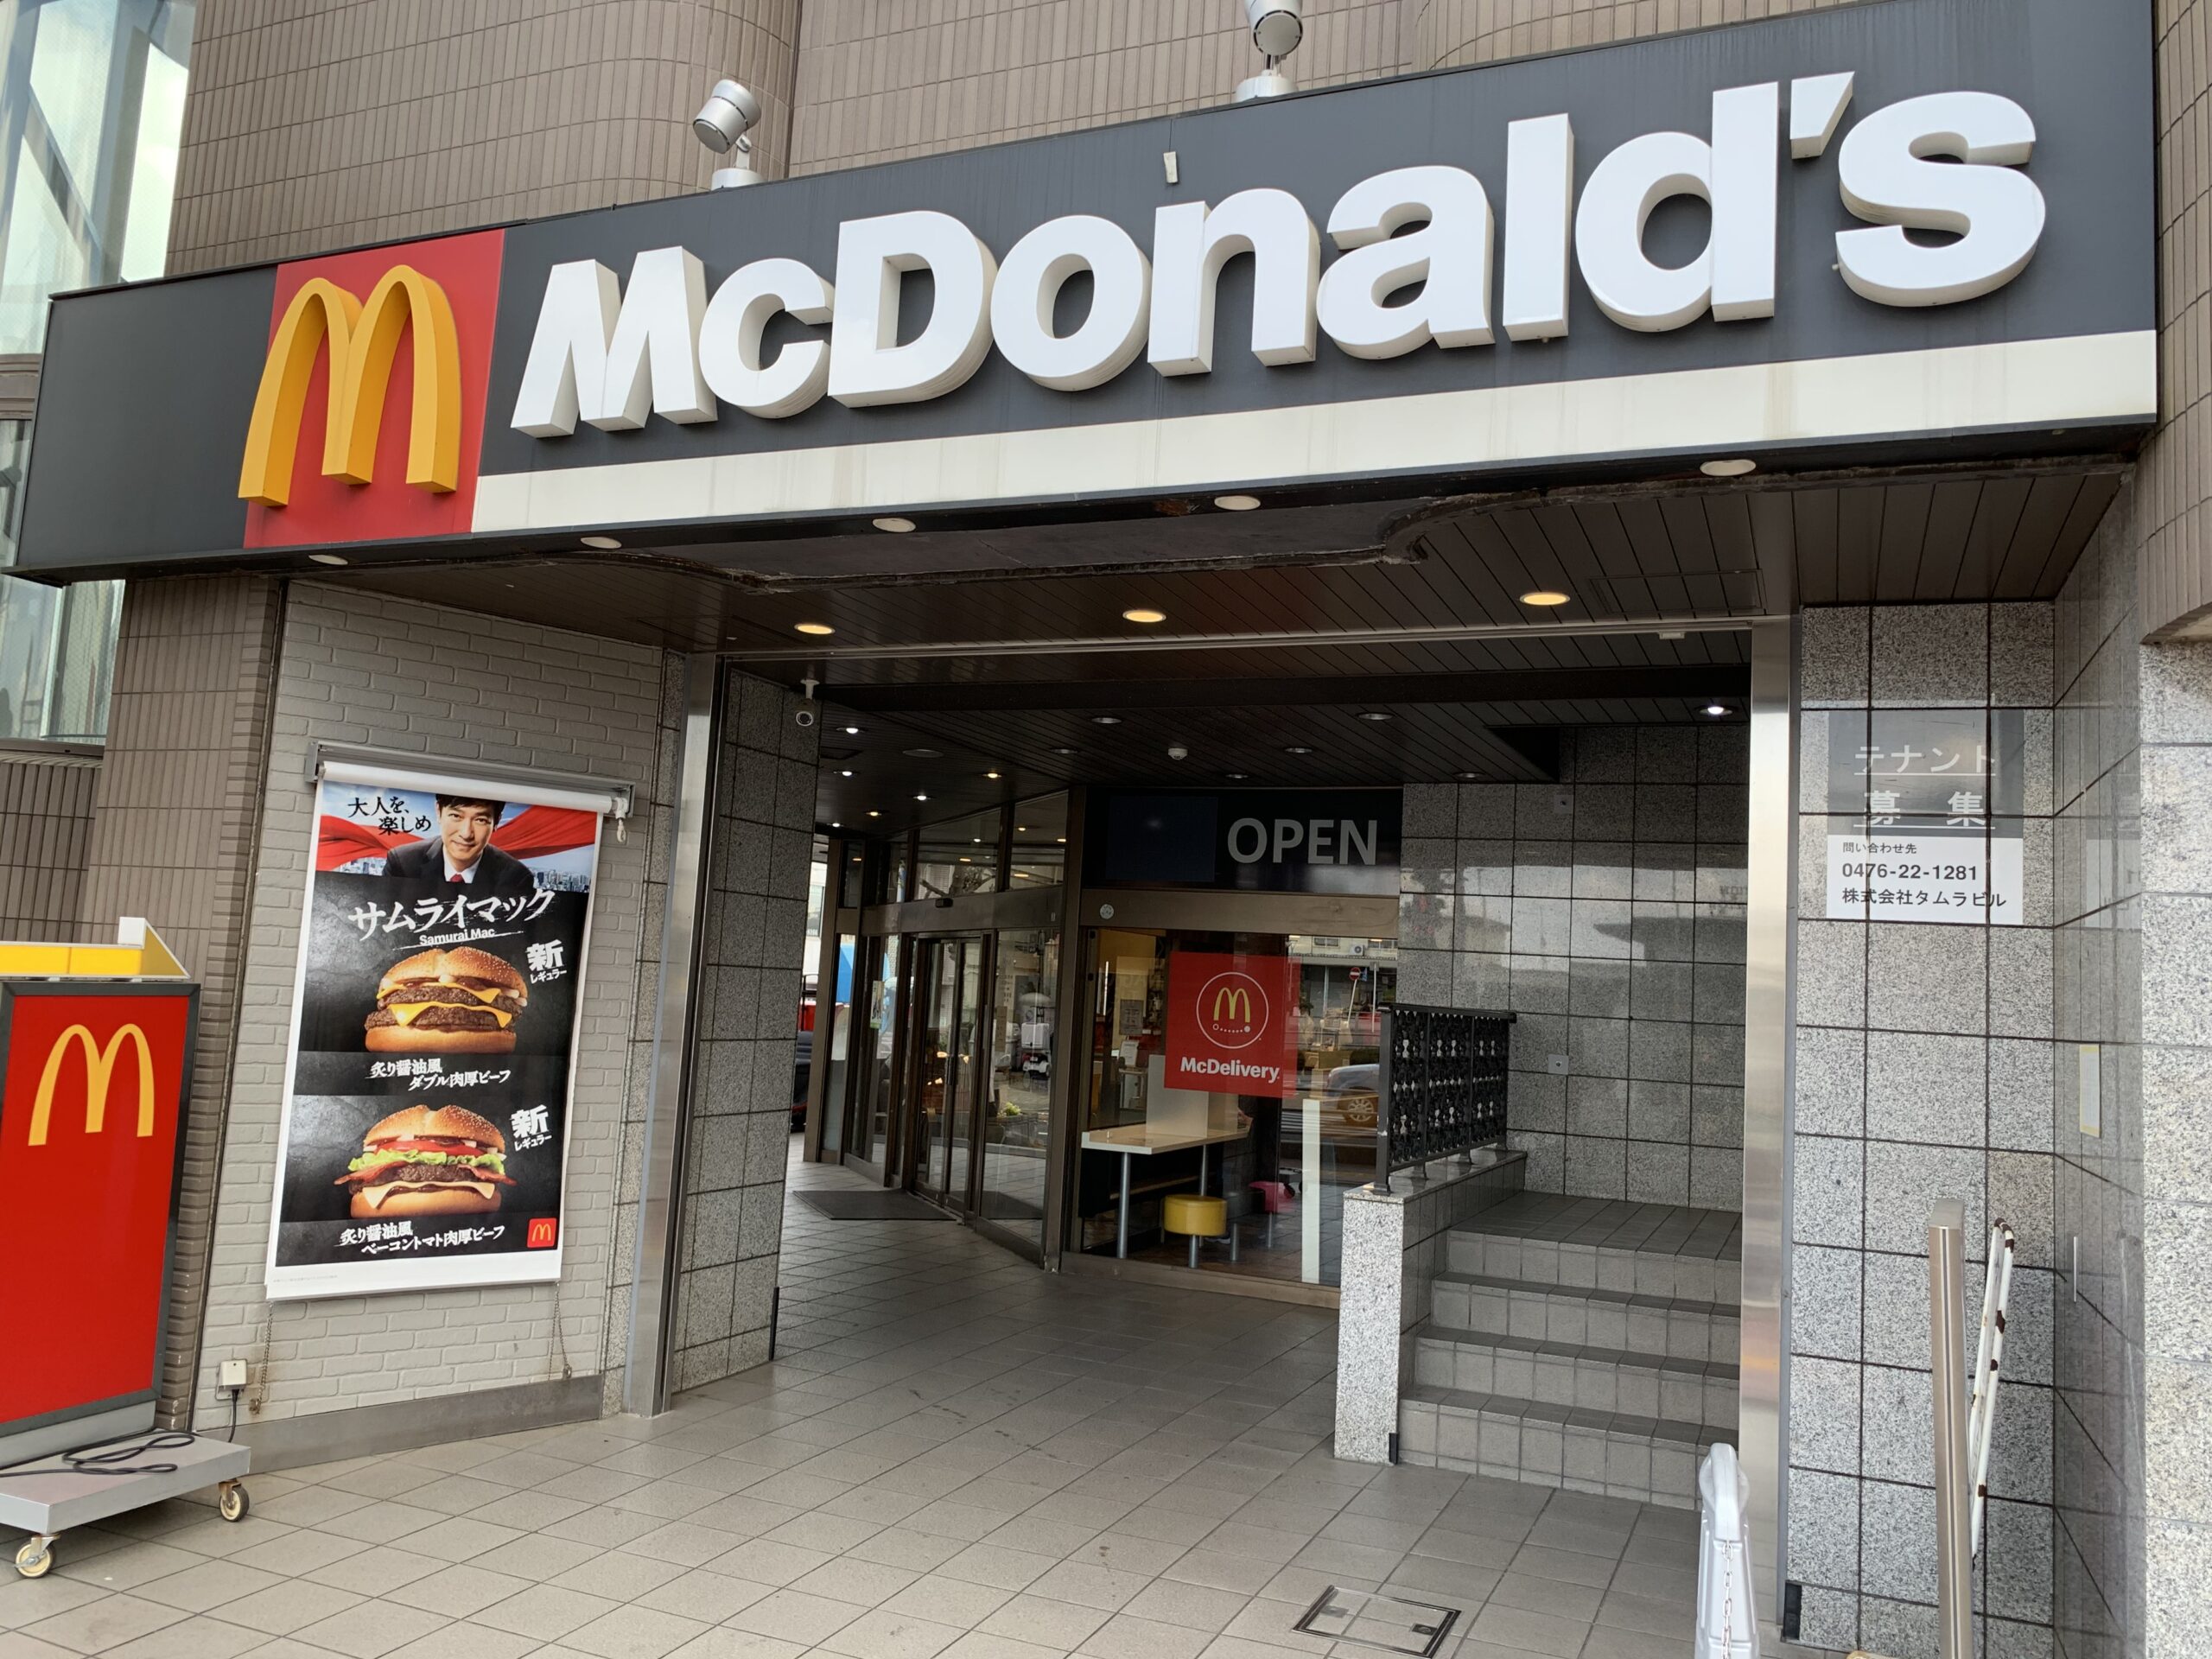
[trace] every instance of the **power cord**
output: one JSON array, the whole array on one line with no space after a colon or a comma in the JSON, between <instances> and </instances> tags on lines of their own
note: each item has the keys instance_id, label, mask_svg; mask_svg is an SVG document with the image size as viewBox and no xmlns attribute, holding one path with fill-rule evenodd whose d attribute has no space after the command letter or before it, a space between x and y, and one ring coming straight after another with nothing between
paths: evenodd
<instances>
[{"instance_id":1,"label":"power cord","mask_svg":"<svg viewBox=\"0 0 2212 1659\"><path fill-rule=\"evenodd\" d=\"M0 1477L10 1478L32 1475L74 1474L91 1476L127 1476L175 1473L181 1466L173 1462L132 1464L125 1460L162 1451L181 1449L194 1445L195 1437L188 1433L168 1432L140 1441L64 1453L62 1465L0 1468Z\"/></svg>"}]
</instances>

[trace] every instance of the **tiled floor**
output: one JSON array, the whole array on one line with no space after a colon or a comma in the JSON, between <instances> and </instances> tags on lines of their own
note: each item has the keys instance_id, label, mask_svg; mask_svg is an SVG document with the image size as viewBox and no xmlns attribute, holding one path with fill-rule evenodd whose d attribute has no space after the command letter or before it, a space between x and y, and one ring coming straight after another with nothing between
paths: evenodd
<instances>
[{"instance_id":1,"label":"tiled floor","mask_svg":"<svg viewBox=\"0 0 2212 1659\"><path fill-rule=\"evenodd\" d=\"M1290 1627L1325 1585L1389 1590L1463 1610L1443 1659L1678 1659L1689 1647L1695 1516L1449 1472L1338 1463L1329 1455L1334 1320L1319 1311L1188 1291L1046 1275L949 1222L833 1222L788 1205L781 1356L773 1364L696 1393L661 1421L614 1420L254 1477L252 1516L227 1526L200 1503L174 1503L64 1538L54 1573L39 1581L0 1578L0 1659L108 1653L138 1659L325 1659L329 1654L419 1659L1036 1659L1077 1653L1096 1659L1371 1659L1381 1651L1299 1636ZM809 1168L807 1182L854 1179Z\"/></svg>"}]
</instances>

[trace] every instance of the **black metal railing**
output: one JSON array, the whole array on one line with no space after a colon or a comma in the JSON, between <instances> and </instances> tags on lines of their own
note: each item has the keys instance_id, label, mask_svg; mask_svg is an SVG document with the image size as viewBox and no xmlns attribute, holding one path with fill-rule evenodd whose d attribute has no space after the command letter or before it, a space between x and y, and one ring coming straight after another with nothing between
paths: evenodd
<instances>
[{"instance_id":1,"label":"black metal railing","mask_svg":"<svg viewBox=\"0 0 2212 1659\"><path fill-rule=\"evenodd\" d=\"M1507 1077L1513 1014L1425 1007L1399 1003L1383 1009L1377 1083L1378 1191L1390 1192L1390 1174L1401 1169L1469 1152L1478 1146L1503 1140L1507 1130Z\"/></svg>"}]
</instances>

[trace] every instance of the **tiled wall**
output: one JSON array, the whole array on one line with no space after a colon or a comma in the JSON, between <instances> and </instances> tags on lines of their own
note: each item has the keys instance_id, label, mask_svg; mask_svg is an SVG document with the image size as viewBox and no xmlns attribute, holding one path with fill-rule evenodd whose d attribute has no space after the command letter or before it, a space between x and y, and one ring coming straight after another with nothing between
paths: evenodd
<instances>
[{"instance_id":1,"label":"tiled wall","mask_svg":"<svg viewBox=\"0 0 2212 1659\"><path fill-rule=\"evenodd\" d=\"M200 983L159 1402L164 1423L188 1421L213 1241L217 1183L222 1163L234 1033L239 1019L256 837L263 799L282 588L273 579L231 577L130 582L124 594L105 751L94 794L94 817L81 894L80 931L97 938L126 913L149 918Z\"/></svg>"},{"instance_id":2,"label":"tiled wall","mask_svg":"<svg viewBox=\"0 0 2212 1659\"><path fill-rule=\"evenodd\" d=\"M1935 1594L1926 1223L1934 1201L1957 1198L1967 1208L1967 1295L1978 1309L1988 1216L2005 1217L2018 1236L1985 1547L1976 1571L1987 1655L2049 1654L2052 1569L2051 1444L2054 1265L2051 1094L2051 606L1964 605L1812 610L1803 615L1799 899L1789 1441L1789 1571L1805 1589L1802 1633L1810 1645L1933 1659ZM1993 709L2024 710L2024 925L1943 925L1826 918L1828 743L1866 710Z\"/></svg>"},{"instance_id":3,"label":"tiled wall","mask_svg":"<svg viewBox=\"0 0 2212 1659\"><path fill-rule=\"evenodd\" d=\"M27 746L0 746L0 940L60 940L78 938L81 893L100 764L97 753L82 755Z\"/></svg>"},{"instance_id":4,"label":"tiled wall","mask_svg":"<svg viewBox=\"0 0 2212 1659\"><path fill-rule=\"evenodd\" d=\"M705 189L715 160L695 139L689 124L715 78L735 75L763 98L754 164L771 178L785 171L800 0L537 0L529 5L441 0L199 0L168 269L174 274Z\"/></svg>"},{"instance_id":5,"label":"tiled wall","mask_svg":"<svg viewBox=\"0 0 2212 1659\"><path fill-rule=\"evenodd\" d=\"M796 725L797 694L734 672L726 677L712 904L704 922L696 1088L683 1171L685 1209L680 1240L672 1376L677 1387L693 1387L766 1361L779 1250L814 817L817 728Z\"/></svg>"},{"instance_id":6,"label":"tiled wall","mask_svg":"<svg viewBox=\"0 0 2212 1659\"><path fill-rule=\"evenodd\" d=\"M632 1074L641 953L657 950L658 914L648 915L645 890L655 826L643 820L602 838L588 941L589 980L575 1057L563 1224L564 1276L560 1283L270 1303L262 1290L302 899L312 832L312 794L302 780L316 740L593 774L650 785L658 773L666 656L657 651L341 590L296 583L284 607L270 739L254 772L258 831L246 916L250 931L202 1338L202 1376L224 1357L250 1362L249 1422L599 1372L607 1331L618 1158ZM203 1387L196 1414L218 1427L224 1414ZM143 649L125 651L124 668L145 661Z\"/></svg>"},{"instance_id":7,"label":"tiled wall","mask_svg":"<svg viewBox=\"0 0 2212 1659\"><path fill-rule=\"evenodd\" d=\"M1236 84L1262 67L1236 0L809 0L802 14L791 171L807 174L1228 103ZM1306 38L1288 65L1300 87L1311 88L1395 74L1405 67L1401 35L1402 0L1306 0Z\"/></svg>"},{"instance_id":8,"label":"tiled wall","mask_svg":"<svg viewBox=\"0 0 2212 1659\"><path fill-rule=\"evenodd\" d=\"M1483 62L1810 10L1858 0L1402 0L1407 26L1407 68L1421 69Z\"/></svg>"},{"instance_id":9,"label":"tiled wall","mask_svg":"<svg viewBox=\"0 0 2212 1659\"><path fill-rule=\"evenodd\" d=\"M2144 1132L2142 921L2139 813L2144 754L2139 734L2142 664L2133 557L2133 491L2121 495L2058 600L2056 659L2054 932L2056 1225L2067 1283L2056 1303L2054 1482L2056 1523L2053 1623L2063 1652L2075 1659L2111 1659L2142 1651L2144 1569ZM2094 1045L2100 1135L2082 1133L2083 1045ZM2191 1090L2168 1132L2182 1131L2204 1104Z\"/></svg>"},{"instance_id":10,"label":"tiled wall","mask_svg":"<svg viewBox=\"0 0 2212 1659\"><path fill-rule=\"evenodd\" d=\"M1529 1190L1738 1209L1741 1189L1747 728L1737 722L1700 728L1592 728L1566 733L1560 784L1427 785L1406 790L1398 995L1406 1001L1515 1010L1509 1096L1511 1145L1527 1152Z\"/></svg>"}]
</instances>

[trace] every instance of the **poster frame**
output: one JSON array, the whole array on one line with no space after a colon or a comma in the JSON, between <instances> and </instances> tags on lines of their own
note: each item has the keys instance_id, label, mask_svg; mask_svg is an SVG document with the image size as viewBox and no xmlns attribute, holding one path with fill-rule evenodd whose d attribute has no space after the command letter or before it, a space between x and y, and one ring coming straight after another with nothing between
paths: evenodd
<instances>
[{"instance_id":1,"label":"poster frame","mask_svg":"<svg viewBox=\"0 0 2212 1659\"><path fill-rule=\"evenodd\" d=\"M307 853L303 877L264 1276L265 1295L272 1302L519 1284L556 1283L561 1280L569 1242L569 1203L577 1049L581 1038L596 909L588 908L578 954L563 1110L559 1227L554 1247L484 1255L280 1266L276 1259L283 1216L315 891L320 790L323 784L340 783L446 793L485 792L512 804L542 804L595 812L601 820L593 841L590 897L598 897L601 847L608 816L620 816L617 792L587 793L556 784L534 787L511 767L472 771L464 761L447 765L427 757L389 765L370 760L326 760L309 779Z\"/></svg>"}]
</instances>

